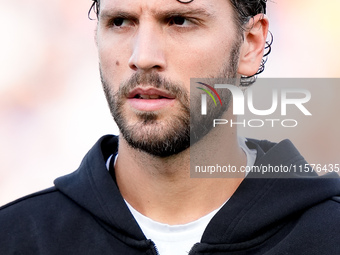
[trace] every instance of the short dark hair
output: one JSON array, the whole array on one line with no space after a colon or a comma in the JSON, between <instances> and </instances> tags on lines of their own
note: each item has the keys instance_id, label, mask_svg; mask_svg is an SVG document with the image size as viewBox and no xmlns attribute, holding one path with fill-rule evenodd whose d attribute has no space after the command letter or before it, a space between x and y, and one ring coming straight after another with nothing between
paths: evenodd
<instances>
[{"instance_id":1,"label":"short dark hair","mask_svg":"<svg viewBox=\"0 0 340 255\"><path fill-rule=\"evenodd\" d=\"M235 21L239 28L240 32L243 32L245 28L244 26L249 22L249 20L258 14L266 14L266 8L267 0L229 0L234 10L235 16ZM268 55L270 54L273 41L273 34L269 31L270 38L266 42L265 50L260 66L258 70L254 75L250 76L242 76L241 79L240 85L245 87L251 85L256 81L257 75L263 72L265 68L265 64L267 61ZM93 10L98 18L99 13L100 9L100 0L92 0L93 2L88 13L89 18L92 19L90 16L91 11ZM175 0L185 4L190 3L195 0Z\"/></svg>"}]
</instances>

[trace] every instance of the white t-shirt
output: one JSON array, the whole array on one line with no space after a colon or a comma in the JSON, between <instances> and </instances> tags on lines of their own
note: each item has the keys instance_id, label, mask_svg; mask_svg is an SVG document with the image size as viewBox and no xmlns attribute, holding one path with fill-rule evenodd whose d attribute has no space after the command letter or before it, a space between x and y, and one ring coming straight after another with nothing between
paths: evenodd
<instances>
[{"instance_id":1,"label":"white t-shirt","mask_svg":"<svg viewBox=\"0 0 340 255\"><path fill-rule=\"evenodd\" d=\"M146 237L154 242L160 255L187 255L194 244L200 242L201 239L206 228L210 221L214 216L223 206L228 200L227 200L217 209L195 221L180 225L170 225L158 222L155 221L143 215L136 210L126 201L125 201L127 205ZM246 145L246 139L239 136L238 141L240 146L247 156L247 166L253 166L256 158L256 149L249 149Z\"/></svg>"},{"instance_id":2,"label":"white t-shirt","mask_svg":"<svg viewBox=\"0 0 340 255\"><path fill-rule=\"evenodd\" d=\"M206 227L212 218L219 210L224 204L219 208L215 210L195 221L186 224L180 225L170 225L162 223L157 222L143 215L136 210L126 201L125 201L127 205L143 232L146 237L154 242L158 251L159 255L181 255L188 254L193 245L201 240L204 231Z\"/></svg>"}]
</instances>

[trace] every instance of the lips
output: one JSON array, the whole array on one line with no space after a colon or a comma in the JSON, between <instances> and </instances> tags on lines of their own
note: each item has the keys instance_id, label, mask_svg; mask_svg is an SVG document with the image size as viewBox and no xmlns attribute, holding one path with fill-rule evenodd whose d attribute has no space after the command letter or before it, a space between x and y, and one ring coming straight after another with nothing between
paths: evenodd
<instances>
[{"instance_id":1,"label":"lips","mask_svg":"<svg viewBox=\"0 0 340 255\"><path fill-rule=\"evenodd\" d=\"M130 99L132 98L143 99L164 99L162 98L169 99L174 99L175 97L175 96L170 94L170 93L154 88L136 88L129 93L127 97Z\"/></svg>"},{"instance_id":2,"label":"lips","mask_svg":"<svg viewBox=\"0 0 340 255\"><path fill-rule=\"evenodd\" d=\"M138 94L133 98L142 99L159 99L166 98L159 95L154 94L152 95L142 94Z\"/></svg>"},{"instance_id":3,"label":"lips","mask_svg":"<svg viewBox=\"0 0 340 255\"><path fill-rule=\"evenodd\" d=\"M175 100L175 96L171 94L170 93L159 89L153 88L136 88L131 91L127 96L130 106L136 110L141 111L148 111L146 112L154 111L158 111L167 107L168 107L172 106Z\"/></svg>"}]
</instances>

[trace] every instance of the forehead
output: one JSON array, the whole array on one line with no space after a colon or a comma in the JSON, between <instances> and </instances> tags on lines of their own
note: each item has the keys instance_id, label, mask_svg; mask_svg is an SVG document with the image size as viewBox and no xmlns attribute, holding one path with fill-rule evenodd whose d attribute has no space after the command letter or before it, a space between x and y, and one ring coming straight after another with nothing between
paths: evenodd
<instances>
[{"instance_id":1,"label":"forehead","mask_svg":"<svg viewBox=\"0 0 340 255\"><path fill-rule=\"evenodd\" d=\"M229 0L194 0L193 2L185 4L180 2L176 0L100 0L100 14L105 13L115 12L117 11L132 12L138 15L145 14L156 15L160 13L172 11L188 11L199 12L203 14L214 16L220 15L231 16L232 8Z\"/></svg>"}]
</instances>

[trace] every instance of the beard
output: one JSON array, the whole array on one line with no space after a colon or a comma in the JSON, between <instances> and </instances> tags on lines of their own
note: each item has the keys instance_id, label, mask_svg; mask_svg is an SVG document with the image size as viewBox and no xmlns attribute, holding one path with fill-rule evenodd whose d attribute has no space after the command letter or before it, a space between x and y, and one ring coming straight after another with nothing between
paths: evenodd
<instances>
[{"instance_id":1,"label":"beard","mask_svg":"<svg viewBox=\"0 0 340 255\"><path fill-rule=\"evenodd\" d=\"M218 110L210 111L205 116L201 116L199 109L200 101L200 95L194 95L189 98L189 92L185 89L183 84L174 82L168 79L163 78L156 72L145 73L137 72L128 80L120 85L119 89L115 94L112 90L112 87L105 78L100 67L101 79L105 95L112 115L123 137L131 147L137 150L142 151L154 156L163 158L175 155L187 149L205 136L212 128L212 121L221 117L228 109L231 98L231 94L229 90L221 90L219 94L225 103ZM129 120L126 115L124 106L129 92L135 88L144 84L164 90L169 94L174 96L179 103L179 107L178 111L167 112L166 116L161 118L162 113L154 112L135 112L136 121ZM240 46L241 42L237 40L234 44L231 51L230 58L216 75L212 75L207 78L213 78L224 83L226 78L228 81L236 79ZM208 109L214 109L211 99L208 103Z\"/></svg>"}]
</instances>

